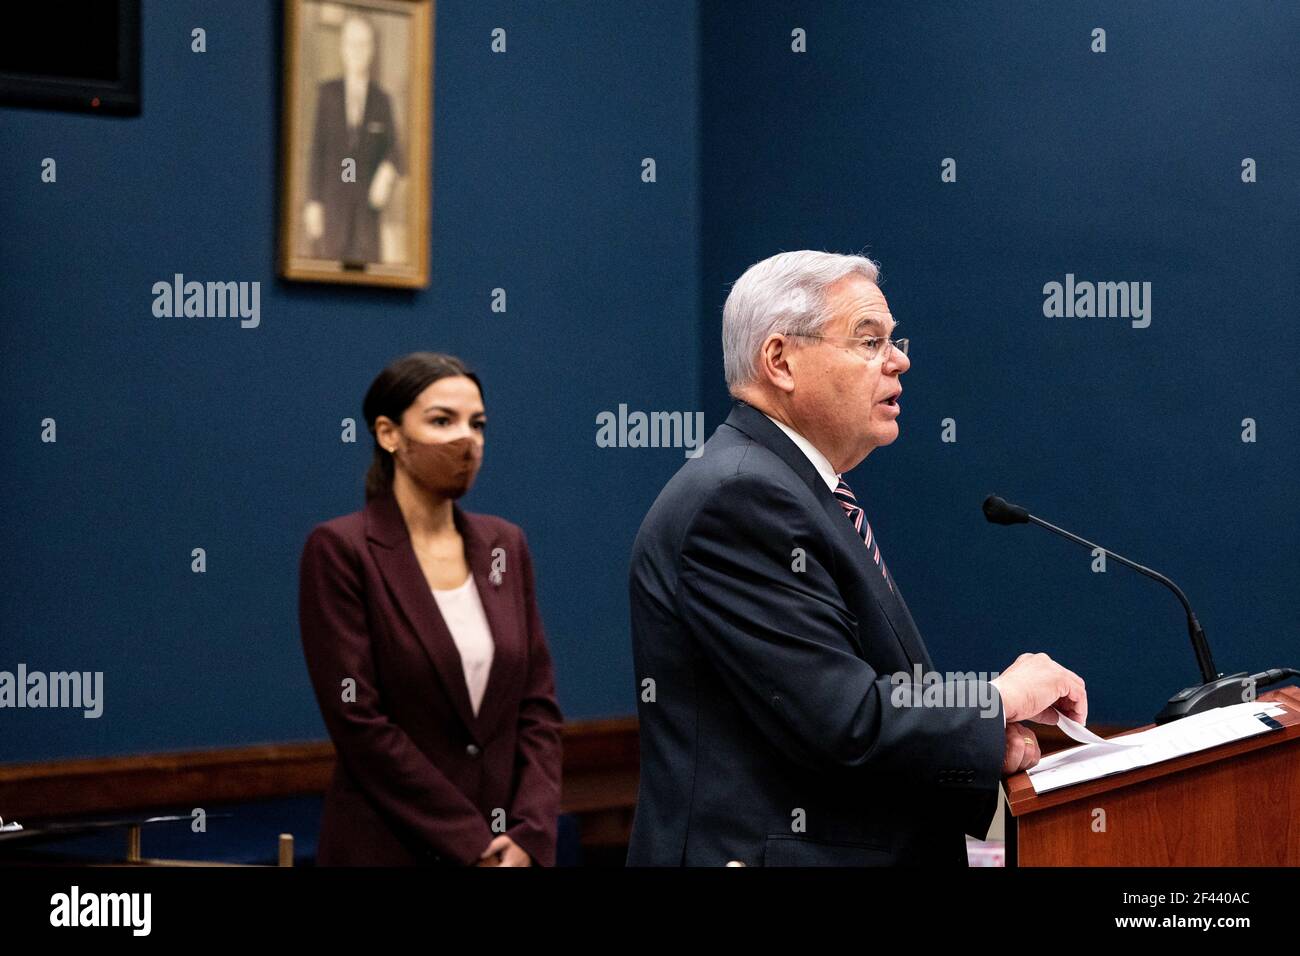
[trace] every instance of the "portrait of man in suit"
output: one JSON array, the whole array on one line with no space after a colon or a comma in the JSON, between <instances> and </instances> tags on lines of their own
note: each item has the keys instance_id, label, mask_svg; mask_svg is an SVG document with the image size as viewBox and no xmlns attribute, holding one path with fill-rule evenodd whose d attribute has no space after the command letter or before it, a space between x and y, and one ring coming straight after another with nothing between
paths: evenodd
<instances>
[{"instance_id":1,"label":"portrait of man in suit","mask_svg":"<svg viewBox=\"0 0 1300 956\"><path fill-rule=\"evenodd\" d=\"M933 661L869 520L888 506L888 493L856 494L844 475L900 436L902 377L911 366L908 339L899 338L873 262L865 257L796 250L752 265L733 286L724 305L722 335L726 382L735 402L728 418L666 485L642 522L630 559L630 610L640 738L641 774L628 865L967 865L965 834L984 839L996 808L1001 777L1037 763L1037 738L1021 721L1055 722L1056 710L1082 722L1087 708L1083 680L1044 654L1023 654L991 680L966 671L944 679L944 693L920 699L905 686L916 672L936 673Z\"/></svg>"},{"instance_id":2,"label":"portrait of man in suit","mask_svg":"<svg viewBox=\"0 0 1300 956\"><path fill-rule=\"evenodd\" d=\"M284 219L284 274L290 278L416 286L427 284L429 170L427 140L430 126L432 9L429 3L358 0L346 3L292 0L288 6L288 62L285 142L290 174Z\"/></svg>"},{"instance_id":3,"label":"portrait of man in suit","mask_svg":"<svg viewBox=\"0 0 1300 956\"><path fill-rule=\"evenodd\" d=\"M383 262L380 246L380 215L389 204L397 178L402 172L401 152L397 144L390 96L370 77L376 42L375 27L364 17L351 13L341 24L340 51L344 76L321 83L318 90L309 197L303 212L307 237L317 243L317 256L352 263ZM347 159L355 165L354 178L340 174Z\"/></svg>"}]
</instances>

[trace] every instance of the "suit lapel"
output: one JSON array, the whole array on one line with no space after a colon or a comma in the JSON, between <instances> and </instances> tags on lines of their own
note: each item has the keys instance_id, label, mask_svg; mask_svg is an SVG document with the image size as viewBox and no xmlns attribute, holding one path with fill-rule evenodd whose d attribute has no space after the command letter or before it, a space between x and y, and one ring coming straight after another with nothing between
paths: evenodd
<instances>
[{"instance_id":1,"label":"suit lapel","mask_svg":"<svg viewBox=\"0 0 1300 956\"><path fill-rule=\"evenodd\" d=\"M453 516L465 542L466 558L476 583L492 635L497 647L478 717L474 715L464 675L462 659L436 603L413 549L403 517L394 497L391 493L375 497L366 507L367 536L377 546L370 549L395 601L433 665L457 713L465 725L479 741L491 727L501 706L499 688L505 676L500 673L501 641L510 634L499 588L488 582L493 540L484 536L474 518L453 505Z\"/></svg>"},{"instance_id":2,"label":"suit lapel","mask_svg":"<svg viewBox=\"0 0 1300 956\"><path fill-rule=\"evenodd\" d=\"M920 662L924 671L934 671L934 664L923 641L895 580L895 590L892 595L898 607L897 618L891 617L897 632L911 642L920 656L912 661Z\"/></svg>"},{"instance_id":3,"label":"suit lapel","mask_svg":"<svg viewBox=\"0 0 1300 956\"><path fill-rule=\"evenodd\" d=\"M901 605L901 596L892 591L872 559L870 552L852 524L846 517L842 506L823 484L821 488L828 493L819 499L834 526L842 530L837 531L849 552L855 555L866 579L868 592L886 618L903 653L910 665L920 663L924 666L928 658L920 636Z\"/></svg>"},{"instance_id":4,"label":"suit lapel","mask_svg":"<svg viewBox=\"0 0 1300 956\"><path fill-rule=\"evenodd\" d=\"M829 489L814 465L797 445L759 410L738 400L726 422L777 454L808 486L829 518L843 547L851 553L855 553L867 582L867 590L888 621L901 650L910 664L920 663L925 667L929 659L922 640L899 596L892 592L872 560L863 540L845 516L842 506ZM864 650L859 639L860 653Z\"/></svg>"}]
</instances>

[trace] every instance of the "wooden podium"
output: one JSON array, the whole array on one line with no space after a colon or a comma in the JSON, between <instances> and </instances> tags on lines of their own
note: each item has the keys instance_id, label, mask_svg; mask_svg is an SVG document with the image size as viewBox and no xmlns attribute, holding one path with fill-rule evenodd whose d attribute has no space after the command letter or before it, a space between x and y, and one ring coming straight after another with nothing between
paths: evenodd
<instances>
[{"instance_id":1,"label":"wooden podium","mask_svg":"<svg viewBox=\"0 0 1300 956\"><path fill-rule=\"evenodd\" d=\"M1037 795L1023 771L1005 780L1007 866L1300 866L1300 688L1288 687L1261 694L1259 699L1281 705L1287 712L1273 718L1284 727L1171 760Z\"/></svg>"}]
</instances>

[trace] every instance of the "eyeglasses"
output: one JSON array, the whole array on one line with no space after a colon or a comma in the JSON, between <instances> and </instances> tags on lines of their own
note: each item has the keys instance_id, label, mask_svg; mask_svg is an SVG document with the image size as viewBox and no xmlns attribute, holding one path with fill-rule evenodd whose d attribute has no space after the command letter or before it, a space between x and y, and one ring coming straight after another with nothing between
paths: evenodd
<instances>
[{"instance_id":1,"label":"eyeglasses","mask_svg":"<svg viewBox=\"0 0 1300 956\"><path fill-rule=\"evenodd\" d=\"M811 333L789 332L783 332L782 334L833 341L837 340L852 343L856 346L856 350L869 361L883 355L887 356L890 352L882 350L882 343L888 342L894 348L904 355L908 355L909 343L909 338L890 339L882 336L868 337L830 336Z\"/></svg>"}]
</instances>

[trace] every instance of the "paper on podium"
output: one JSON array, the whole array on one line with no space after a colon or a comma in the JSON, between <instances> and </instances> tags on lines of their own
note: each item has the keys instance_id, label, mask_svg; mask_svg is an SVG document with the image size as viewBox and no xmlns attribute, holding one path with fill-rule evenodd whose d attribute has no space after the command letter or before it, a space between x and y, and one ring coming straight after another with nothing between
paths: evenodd
<instances>
[{"instance_id":1,"label":"paper on podium","mask_svg":"<svg viewBox=\"0 0 1300 956\"><path fill-rule=\"evenodd\" d=\"M1141 746L1141 742L1133 740L1134 735L1114 739L1109 741L1094 734L1083 725L1076 722L1062 714L1058 709L1052 708L1057 715L1059 728L1073 739L1085 744L1094 744L1105 747Z\"/></svg>"},{"instance_id":2,"label":"paper on podium","mask_svg":"<svg viewBox=\"0 0 1300 956\"><path fill-rule=\"evenodd\" d=\"M1271 718L1284 712L1280 705L1269 702L1248 702L1220 708L1167 723L1145 731L1105 740L1057 711L1059 726L1070 738L1081 741L1081 745L1048 755L1026 772L1037 794L1156 763L1282 727Z\"/></svg>"}]
</instances>

